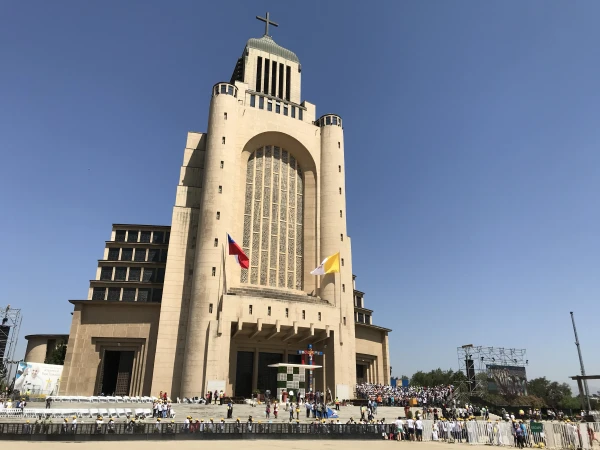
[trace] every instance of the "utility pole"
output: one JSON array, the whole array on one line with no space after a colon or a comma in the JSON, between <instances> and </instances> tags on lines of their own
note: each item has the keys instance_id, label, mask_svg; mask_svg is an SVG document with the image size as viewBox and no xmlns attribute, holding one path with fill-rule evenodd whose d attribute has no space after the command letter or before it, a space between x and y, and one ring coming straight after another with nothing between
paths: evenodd
<instances>
[{"instance_id":1,"label":"utility pole","mask_svg":"<svg viewBox=\"0 0 600 450\"><path fill-rule=\"evenodd\" d=\"M574 313L570 311L575 338L575 344L577 348L580 364L582 378L586 376L582 355L577 333L576 327L574 319ZM587 405L587 413L590 414L591 409L589 393L588 384L586 379L583 380L584 386L584 392L586 397Z\"/></svg>"}]
</instances>

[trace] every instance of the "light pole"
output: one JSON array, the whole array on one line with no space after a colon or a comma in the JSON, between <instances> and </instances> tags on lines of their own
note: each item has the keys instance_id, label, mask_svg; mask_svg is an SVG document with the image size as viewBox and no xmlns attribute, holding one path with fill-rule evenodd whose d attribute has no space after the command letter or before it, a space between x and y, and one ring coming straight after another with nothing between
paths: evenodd
<instances>
[{"instance_id":1,"label":"light pole","mask_svg":"<svg viewBox=\"0 0 600 450\"><path fill-rule=\"evenodd\" d=\"M579 342L575 323L574 318L574 313L570 311L575 338L575 344L577 348L580 364L582 377L586 376L582 355ZM591 408L589 394L588 384L586 379L584 377L583 381L584 385L584 393L586 398L587 404L587 411L589 415Z\"/></svg>"}]
</instances>

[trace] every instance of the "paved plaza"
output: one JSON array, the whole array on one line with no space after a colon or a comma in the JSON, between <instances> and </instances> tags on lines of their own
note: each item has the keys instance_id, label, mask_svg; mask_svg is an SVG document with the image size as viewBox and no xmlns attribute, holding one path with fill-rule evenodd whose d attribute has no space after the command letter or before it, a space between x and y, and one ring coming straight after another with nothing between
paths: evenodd
<instances>
[{"instance_id":1,"label":"paved plaza","mask_svg":"<svg viewBox=\"0 0 600 450\"><path fill-rule=\"evenodd\" d=\"M172 408L176 412L175 422L183 422L188 415L195 419L202 419L206 421L212 418L216 421L227 417L227 405L173 404ZM138 409L147 409L153 406L148 403L77 403L57 402L47 411L73 409L74 410L111 408L130 409L134 411ZM234 404L232 421L239 417L243 422L247 419L251 414L254 420L266 420L264 403L255 407L245 404ZM386 422L391 422L399 416L404 417L404 407L386 407L382 406L377 409L376 419L386 418ZM346 423L351 417L356 420L360 419L360 406L340 406L338 414L341 422ZM275 419L271 407L271 419L274 423L281 422L287 422L289 418L289 410L285 411L285 407L281 407L277 419ZM306 410L302 405L299 417L301 422L311 422L306 417ZM39 409L44 408L44 403L30 403L26 409L32 408ZM91 422L93 420L84 416L83 423ZM411 408L414 414L420 408ZM125 421L125 417L121 417L117 422ZM22 421L22 419L14 419L4 419L5 420ZM294 421L297 414L294 413ZM53 422L59 422L56 418ZM82 423L81 418L78 423ZM108 416L103 418L107 420Z\"/></svg>"}]
</instances>

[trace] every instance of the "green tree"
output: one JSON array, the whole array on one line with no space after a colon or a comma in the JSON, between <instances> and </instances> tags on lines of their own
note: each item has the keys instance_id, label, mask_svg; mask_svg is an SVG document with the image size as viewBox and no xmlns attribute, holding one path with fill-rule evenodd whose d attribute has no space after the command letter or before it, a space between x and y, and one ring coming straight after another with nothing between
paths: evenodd
<instances>
[{"instance_id":1,"label":"green tree","mask_svg":"<svg viewBox=\"0 0 600 450\"><path fill-rule=\"evenodd\" d=\"M578 396L573 396L570 386L566 383L559 383L555 381L551 381L544 377L540 377L528 381L527 386L528 394L541 398L548 407L564 409L575 408L579 408L581 403Z\"/></svg>"},{"instance_id":2,"label":"green tree","mask_svg":"<svg viewBox=\"0 0 600 450\"><path fill-rule=\"evenodd\" d=\"M67 348L66 344L62 343L55 347L55 348L45 360L44 362L45 364L64 365L64 362Z\"/></svg>"},{"instance_id":3,"label":"green tree","mask_svg":"<svg viewBox=\"0 0 600 450\"><path fill-rule=\"evenodd\" d=\"M466 378L464 374L459 371L455 373L452 369L445 371L440 368L428 372L418 371L411 377L410 382L411 386L430 386L447 385L451 384L455 385Z\"/></svg>"}]
</instances>

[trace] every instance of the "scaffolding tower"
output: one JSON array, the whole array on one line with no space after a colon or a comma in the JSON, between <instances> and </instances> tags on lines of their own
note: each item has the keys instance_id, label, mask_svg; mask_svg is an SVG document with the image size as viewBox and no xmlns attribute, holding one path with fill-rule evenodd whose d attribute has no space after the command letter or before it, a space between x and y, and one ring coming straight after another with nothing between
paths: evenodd
<instances>
[{"instance_id":1,"label":"scaffolding tower","mask_svg":"<svg viewBox=\"0 0 600 450\"><path fill-rule=\"evenodd\" d=\"M10 304L5 307L0 306L0 372L2 376L8 379L13 367L19 361L14 361L14 354L22 321L21 310L12 308Z\"/></svg>"},{"instance_id":2,"label":"scaffolding tower","mask_svg":"<svg viewBox=\"0 0 600 450\"><path fill-rule=\"evenodd\" d=\"M458 389L460 393L472 396L479 396L487 391L487 372L488 366L496 365L500 366L523 367L527 366L529 362L527 358L525 349L475 346L471 344L467 344L457 348L459 371L463 372L466 376L466 381L459 385Z\"/></svg>"}]
</instances>

